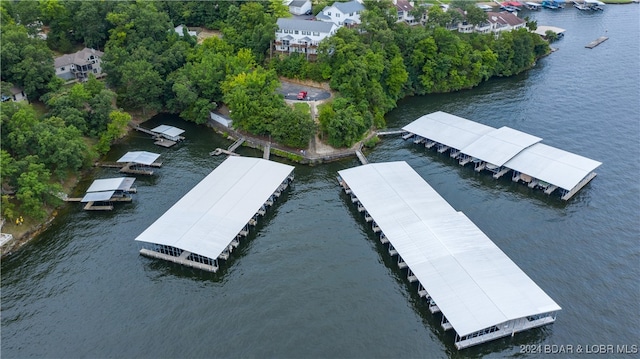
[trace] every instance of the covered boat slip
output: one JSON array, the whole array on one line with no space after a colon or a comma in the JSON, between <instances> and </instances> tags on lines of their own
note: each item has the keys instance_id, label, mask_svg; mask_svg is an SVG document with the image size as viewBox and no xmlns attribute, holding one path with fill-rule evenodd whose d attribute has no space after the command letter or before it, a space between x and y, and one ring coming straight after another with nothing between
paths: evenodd
<instances>
[{"instance_id":1,"label":"covered boat slip","mask_svg":"<svg viewBox=\"0 0 640 359\"><path fill-rule=\"evenodd\" d=\"M87 190L85 196L78 202L87 203L84 207L84 210L112 210L113 208L112 202L131 202L132 200L130 193L135 193L135 188L131 188L136 178L126 177L118 177L120 178L99 179L94 181ZM77 199L68 199L68 201L77 201Z\"/></svg>"},{"instance_id":2,"label":"covered boat slip","mask_svg":"<svg viewBox=\"0 0 640 359\"><path fill-rule=\"evenodd\" d=\"M289 184L293 179L293 167L262 159L231 156L224 161L134 240L143 242L142 255L163 259L213 272L218 271L218 258L227 259L231 251L239 245L239 239L248 234L249 225L255 225L259 216L264 215L266 210Z\"/></svg>"},{"instance_id":3,"label":"covered boat slip","mask_svg":"<svg viewBox=\"0 0 640 359\"><path fill-rule=\"evenodd\" d=\"M514 263L479 229L462 213L455 210L405 162L392 162L366 165L339 171L340 181L345 190L364 213L375 232L379 232L382 243L389 243L389 254L398 256L398 266L408 269L408 281L417 281L420 295L427 298L432 312L442 312L442 326L445 330L453 329L457 332L455 346L460 349L554 322L555 312L562 309Z\"/></svg>"},{"instance_id":4,"label":"covered boat slip","mask_svg":"<svg viewBox=\"0 0 640 359\"><path fill-rule=\"evenodd\" d=\"M402 138L409 139L411 134L416 137L414 143L425 143L425 147L430 148L436 146L440 153L449 151L451 157L457 159L461 166L473 162L476 171L490 170L496 179L513 170L512 181L527 183L530 188L541 188L549 195L559 187L563 201L569 199L597 175L594 171L602 163L539 143L542 139L508 127L495 128L443 112L439 111L421 117L402 128L409 133Z\"/></svg>"},{"instance_id":5,"label":"covered boat slip","mask_svg":"<svg viewBox=\"0 0 640 359\"><path fill-rule=\"evenodd\" d=\"M173 141L177 141L183 139L180 135L185 132L185 131L179 128L167 125L160 125L151 130L153 132L168 139Z\"/></svg>"},{"instance_id":6,"label":"covered boat slip","mask_svg":"<svg viewBox=\"0 0 640 359\"><path fill-rule=\"evenodd\" d=\"M160 157L160 154L143 151L130 151L117 160L118 163L132 163L149 166L156 164L156 160Z\"/></svg>"}]
</instances>

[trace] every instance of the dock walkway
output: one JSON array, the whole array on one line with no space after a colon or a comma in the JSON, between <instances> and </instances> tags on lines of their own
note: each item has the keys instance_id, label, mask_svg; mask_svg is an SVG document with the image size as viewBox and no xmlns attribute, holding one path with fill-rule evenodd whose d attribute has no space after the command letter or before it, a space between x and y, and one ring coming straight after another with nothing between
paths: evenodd
<instances>
[{"instance_id":1,"label":"dock walkway","mask_svg":"<svg viewBox=\"0 0 640 359\"><path fill-rule=\"evenodd\" d=\"M609 39L607 38L609 37L603 36L595 40L590 42L589 44L585 45L585 49L586 48L592 49L604 42L605 41Z\"/></svg>"}]
</instances>

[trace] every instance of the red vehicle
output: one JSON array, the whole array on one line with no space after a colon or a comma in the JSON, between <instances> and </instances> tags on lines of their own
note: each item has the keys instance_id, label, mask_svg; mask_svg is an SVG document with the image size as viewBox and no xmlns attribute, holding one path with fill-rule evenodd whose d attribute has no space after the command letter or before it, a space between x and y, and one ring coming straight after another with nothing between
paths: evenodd
<instances>
[{"instance_id":1,"label":"red vehicle","mask_svg":"<svg viewBox=\"0 0 640 359\"><path fill-rule=\"evenodd\" d=\"M305 91L300 91L297 96L297 99L300 100L305 100L307 97L308 93Z\"/></svg>"}]
</instances>

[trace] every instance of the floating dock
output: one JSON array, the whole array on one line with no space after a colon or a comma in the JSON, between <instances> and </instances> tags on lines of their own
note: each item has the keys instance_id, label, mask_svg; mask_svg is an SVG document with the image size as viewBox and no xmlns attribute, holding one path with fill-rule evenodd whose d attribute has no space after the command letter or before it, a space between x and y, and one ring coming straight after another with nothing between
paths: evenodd
<instances>
[{"instance_id":1,"label":"floating dock","mask_svg":"<svg viewBox=\"0 0 640 359\"><path fill-rule=\"evenodd\" d=\"M444 330L455 330L455 348L461 349L476 345L554 322L560 307L513 262L478 228L461 212L455 210L405 162L391 162L366 165L340 171L338 181L367 222L371 223L372 231L379 235L381 243L388 244L389 256L397 256L398 267L406 270L408 283L417 283L418 294L426 300L432 313L441 313L441 325Z\"/></svg>"},{"instance_id":2,"label":"floating dock","mask_svg":"<svg viewBox=\"0 0 640 359\"><path fill-rule=\"evenodd\" d=\"M131 194L137 191L132 186L136 178L124 177L119 178L100 179L95 180L87 190L85 196L81 198L65 198L64 202L78 202L87 203L82 209L90 211L102 211L113 210L113 202L132 202Z\"/></svg>"},{"instance_id":3,"label":"floating dock","mask_svg":"<svg viewBox=\"0 0 640 359\"><path fill-rule=\"evenodd\" d=\"M249 234L250 227L256 225L258 220L276 201L293 180L293 167L262 159L230 156L200 182L135 239L143 245L140 254L212 272L218 271L220 259L227 260L242 238Z\"/></svg>"},{"instance_id":4,"label":"floating dock","mask_svg":"<svg viewBox=\"0 0 640 359\"><path fill-rule=\"evenodd\" d=\"M414 143L424 143L427 148L436 147L440 153L449 152L450 157L457 159L460 165L474 163L474 169L478 172L485 170L492 172L496 179L513 170L512 181L517 182L524 182L532 188L539 188L549 195L558 188L562 200L569 199L597 175L594 171L602 163L540 143L542 139L507 127L495 128L440 111L420 117L403 128L408 134L402 137L405 139L414 138Z\"/></svg>"},{"instance_id":5,"label":"floating dock","mask_svg":"<svg viewBox=\"0 0 640 359\"><path fill-rule=\"evenodd\" d=\"M608 37L604 36L602 36L586 45L584 46L587 48L592 49L599 45L605 41L608 40Z\"/></svg>"},{"instance_id":6,"label":"floating dock","mask_svg":"<svg viewBox=\"0 0 640 359\"><path fill-rule=\"evenodd\" d=\"M144 128L140 126L135 126L134 129L141 132L146 133L152 136L155 141L154 144L158 145L162 147L171 147L177 143L185 139L181 134L185 132L185 131L179 128L171 126L165 125L160 125L151 130Z\"/></svg>"},{"instance_id":7,"label":"floating dock","mask_svg":"<svg viewBox=\"0 0 640 359\"><path fill-rule=\"evenodd\" d=\"M158 168L162 166L162 163L157 161L161 154L159 154L143 151L133 151L127 153L114 163L99 163L98 165L102 167L113 168L120 168L119 173L142 175L153 175L154 171L149 168L153 167Z\"/></svg>"}]
</instances>

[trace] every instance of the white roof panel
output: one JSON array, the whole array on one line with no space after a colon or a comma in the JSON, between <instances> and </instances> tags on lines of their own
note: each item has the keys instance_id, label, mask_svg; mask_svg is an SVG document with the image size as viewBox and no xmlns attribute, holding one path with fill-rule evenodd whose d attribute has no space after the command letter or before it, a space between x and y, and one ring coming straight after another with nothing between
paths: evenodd
<instances>
[{"instance_id":1,"label":"white roof panel","mask_svg":"<svg viewBox=\"0 0 640 359\"><path fill-rule=\"evenodd\" d=\"M466 335L513 319L560 310L559 306L545 293L480 230L462 213L455 210L405 162L390 162L365 165L341 171L340 175L374 220L433 299L459 335Z\"/></svg>"},{"instance_id":2,"label":"white roof panel","mask_svg":"<svg viewBox=\"0 0 640 359\"><path fill-rule=\"evenodd\" d=\"M421 117L402 128L404 130L440 143L459 150L467 146L472 143L483 135L495 130L495 128L440 111L438 111Z\"/></svg>"},{"instance_id":3,"label":"white roof panel","mask_svg":"<svg viewBox=\"0 0 640 359\"><path fill-rule=\"evenodd\" d=\"M290 166L258 158L252 158L231 156L216 168L134 240L144 242L168 245L211 258L216 259L294 169Z\"/></svg>"},{"instance_id":4,"label":"white roof panel","mask_svg":"<svg viewBox=\"0 0 640 359\"><path fill-rule=\"evenodd\" d=\"M94 181L87 190L86 193L92 192L109 191L114 190L128 191L131 187L136 178L130 177L118 177L120 178L99 179Z\"/></svg>"},{"instance_id":5,"label":"white roof panel","mask_svg":"<svg viewBox=\"0 0 640 359\"><path fill-rule=\"evenodd\" d=\"M161 125L151 130L151 131L169 136L174 137L178 136L183 133L185 132L185 131L179 128L171 126L165 125Z\"/></svg>"},{"instance_id":6,"label":"white roof panel","mask_svg":"<svg viewBox=\"0 0 640 359\"><path fill-rule=\"evenodd\" d=\"M160 154L143 151L131 151L122 156L117 162L122 163L130 163L128 162L146 165L150 165L156 161L160 156Z\"/></svg>"},{"instance_id":7,"label":"white roof panel","mask_svg":"<svg viewBox=\"0 0 640 359\"><path fill-rule=\"evenodd\" d=\"M494 165L501 166L510 159L524 149L540 141L541 138L507 127L502 127L485 134L464 148L460 148L461 152L470 156L476 158Z\"/></svg>"},{"instance_id":8,"label":"white roof panel","mask_svg":"<svg viewBox=\"0 0 640 359\"><path fill-rule=\"evenodd\" d=\"M504 164L507 167L517 171L531 176L543 181L567 190L571 190L585 177L602 164L600 162L543 144L537 143L523 151Z\"/></svg>"},{"instance_id":9,"label":"white roof panel","mask_svg":"<svg viewBox=\"0 0 640 359\"><path fill-rule=\"evenodd\" d=\"M112 197L115 192L116 191L111 191L91 192L86 194L82 199L81 202L85 202L108 201Z\"/></svg>"}]
</instances>

